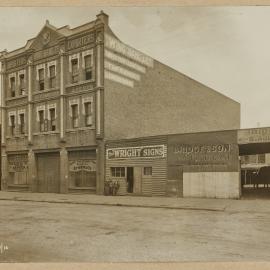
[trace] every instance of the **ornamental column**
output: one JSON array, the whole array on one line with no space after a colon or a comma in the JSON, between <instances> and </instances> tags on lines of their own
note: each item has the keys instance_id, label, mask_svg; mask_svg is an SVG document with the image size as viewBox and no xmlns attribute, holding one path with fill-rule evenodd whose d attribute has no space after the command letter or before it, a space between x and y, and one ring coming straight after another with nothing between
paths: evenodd
<instances>
[{"instance_id":1,"label":"ornamental column","mask_svg":"<svg viewBox=\"0 0 270 270\"><path fill-rule=\"evenodd\" d=\"M6 96L5 81L5 74L6 76L5 70L5 66L3 60L0 64L0 106L1 106L0 110L1 128L1 189L5 190L6 188L7 190L8 178L8 162L6 152L6 104L5 100Z\"/></svg>"},{"instance_id":2,"label":"ornamental column","mask_svg":"<svg viewBox=\"0 0 270 270\"><path fill-rule=\"evenodd\" d=\"M104 92L104 53L103 55L104 47L104 31L100 30L97 34L96 45L96 99L96 131L97 147L96 151L97 161L97 165L96 180L97 178L96 193L99 194L104 194L104 181L105 173L104 175L105 165L105 154L104 139L103 141L104 135Z\"/></svg>"},{"instance_id":3,"label":"ornamental column","mask_svg":"<svg viewBox=\"0 0 270 270\"><path fill-rule=\"evenodd\" d=\"M65 54L64 50L61 49L60 52L60 116L59 114L60 120L60 141L65 142L65 118L66 120L65 111L65 75L64 77L65 71L65 67L64 63L65 59Z\"/></svg>"},{"instance_id":4,"label":"ornamental column","mask_svg":"<svg viewBox=\"0 0 270 270\"><path fill-rule=\"evenodd\" d=\"M28 77L28 93L27 91L28 97L28 144L33 144L33 122L32 124L33 116L33 85L32 81L33 69L33 63L31 59L29 59L27 63Z\"/></svg>"}]
</instances>

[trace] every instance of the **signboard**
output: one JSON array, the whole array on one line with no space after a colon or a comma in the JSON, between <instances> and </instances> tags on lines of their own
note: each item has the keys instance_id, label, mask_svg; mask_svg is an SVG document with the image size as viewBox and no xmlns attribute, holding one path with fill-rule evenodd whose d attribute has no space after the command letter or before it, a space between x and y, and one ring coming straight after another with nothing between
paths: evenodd
<instances>
[{"instance_id":1,"label":"signboard","mask_svg":"<svg viewBox=\"0 0 270 270\"><path fill-rule=\"evenodd\" d=\"M193 144L195 145L187 144L176 144L178 145L174 145L172 150L174 155L177 157L177 161L183 164L197 164L201 165L210 164L220 164L227 163L229 160L229 154L231 150L231 145L229 144L204 144L206 145L200 144Z\"/></svg>"},{"instance_id":2,"label":"signboard","mask_svg":"<svg viewBox=\"0 0 270 270\"><path fill-rule=\"evenodd\" d=\"M165 156L165 145L156 145L154 146L147 146L133 147L117 148L113 148L107 149L106 154L107 160L124 159L145 158L164 158Z\"/></svg>"},{"instance_id":3,"label":"signboard","mask_svg":"<svg viewBox=\"0 0 270 270\"><path fill-rule=\"evenodd\" d=\"M267 128L256 128L248 129L238 130L238 142L239 144L258 143L270 142L270 127L265 127Z\"/></svg>"},{"instance_id":4,"label":"signboard","mask_svg":"<svg viewBox=\"0 0 270 270\"><path fill-rule=\"evenodd\" d=\"M68 50L75 49L79 47L81 47L91 43L95 41L95 37L94 33L90 33L90 34L84 36L71 40L69 40L67 45L68 49Z\"/></svg>"},{"instance_id":5,"label":"signboard","mask_svg":"<svg viewBox=\"0 0 270 270\"><path fill-rule=\"evenodd\" d=\"M45 58L56 55L58 55L60 51L60 47L57 45L40 51L35 52L34 55L34 59L37 60Z\"/></svg>"},{"instance_id":6,"label":"signboard","mask_svg":"<svg viewBox=\"0 0 270 270\"><path fill-rule=\"evenodd\" d=\"M234 171L238 171L238 154L237 135L236 131L222 131L218 132L210 132L189 134L171 135L168 138L168 166L181 166L184 172L215 172Z\"/></svg>"},{"instance_id":7,"label":"signboard","mask_svg":"<svg viewBox=\"0 0 270 270\"><path fill-rule=\"evenodd\" d=\"M79 159L80 160L69 161L69 171L72 172L86 171L89 172L96 171L96 162L95 160Z\"/></svg>"},{"instance_id":8,"label":"signboard","mask_svg":"<svg viewBox=\"0 0 270 270\"><path fill-rule=\"evenodd\" d=\"M28 167L28 160L27 155L13 155L9 157L8 162L9 168L9 172L22 172L27 171Z\"/></svg>"}]
</instances>

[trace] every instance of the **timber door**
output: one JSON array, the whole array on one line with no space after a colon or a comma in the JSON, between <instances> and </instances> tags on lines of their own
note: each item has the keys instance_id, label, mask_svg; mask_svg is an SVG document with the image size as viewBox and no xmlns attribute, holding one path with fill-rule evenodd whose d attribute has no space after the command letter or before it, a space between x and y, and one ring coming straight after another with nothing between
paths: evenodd
<instances>
[{"instance_id":1,"label":"timber door","mask_svg":"<svg viewBox=\"0 0 270 270\"><path fill-rule=\"evenodd\" d=\"M38 192L53 193L59 193L60 187L60 165L59 154L55 153L47 153L45 154L38 154L37 157L38 180L37 185L38 183Z\"/></svg>"},{"instance_id":2,"label":"timber door","mask_svg":"<svg viewBox=\"0 0 270 270\"><path fill-rule=\"evenodd\" d=\"M183 197L183 170L182 166L168 166L168 170L167 189L167 196L172 197Z\"/></svg>"},{"instance_id":3,"label":"timber door","mask_svg":"<svg viewBox=\"0 0 270 270\"><path fill-rule=\"evenodd\" d=\"M139 194L141 194L142 190L142 168L140 167L134 167L134 193Z\"/></svg>"}]
</instances>

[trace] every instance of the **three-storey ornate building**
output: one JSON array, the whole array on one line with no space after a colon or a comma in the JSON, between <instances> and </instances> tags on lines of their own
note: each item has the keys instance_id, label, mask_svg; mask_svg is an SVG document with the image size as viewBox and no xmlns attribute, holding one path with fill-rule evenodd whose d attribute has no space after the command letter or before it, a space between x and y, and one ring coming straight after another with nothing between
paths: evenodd
<instances>
[{"instance_id":1,"label":"three-storey ornate building","mask_svg":"<svg viewBox=\"0 0 270 270\"><path fill-rule=\"evenodd\" d=\"M10 52L5 51L1 52L0 96L2 133L2 188L10 190L27 190L35 192L89 192L103 194L105 165L105 140L113 140L165 134L180 133L239 128L240 122L240 107L238 103L170 68L120 41L109 27L108 15L101 12L94 21L72 29L68 26L57 28L47 22L35 38L28 40L24 47Z\"/></svg>"}]
</instances>

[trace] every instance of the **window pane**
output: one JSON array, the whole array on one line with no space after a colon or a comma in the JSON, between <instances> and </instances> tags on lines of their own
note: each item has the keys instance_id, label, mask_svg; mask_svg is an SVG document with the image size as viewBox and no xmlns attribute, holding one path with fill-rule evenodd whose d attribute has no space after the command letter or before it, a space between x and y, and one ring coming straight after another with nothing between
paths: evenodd
<instances>
[{"instance_id":1,"label":"window pane","mask_svg":"<svg viewBox=\"0 0 270 270\"><path fill-rule=\"evenodd\" d=\"M55 65L53 65L49 67L49 71L50 75L49 73L50 78L55 77Z\"/></svg>"},{"instance_id":2,"label":"window pane","mask_svg":"<svg viewBox=\"0 0 270 270\"><path fill-rule=\"evenodd\" d=\"M144 175L152 175L152 167L144 167Z\"/></svg>"},{"instance_id":3,"label":"window pane","mask_svg":"<svg viewBox=\"0 0 270 270\"><path fill-rule=\"evenodd\" d=\"M38 74L39 72L39 80L44 80L44 69L39 69Z\"/></svg>"},{"instance_id":4,"label":"window pane","mask_svg":"<svg viewBox=\"0 0 270 270\"><path fill-rule=\"evenodd\" d=\"M84 60L85 58L85 69L92 67L91 66L91 55L86 55L88 56L85 56Z\"/></svg>"},{"instance_id":5,"label":"window pane","mask_svg":"<svg viewBox=\"0 0 270 270\"><path fill-rule=\"evenodd\" d=\"M74 59L71 61L72 67L72 73L73 75L78 73L78 59Z\"/></svg>"}]
</instances>

